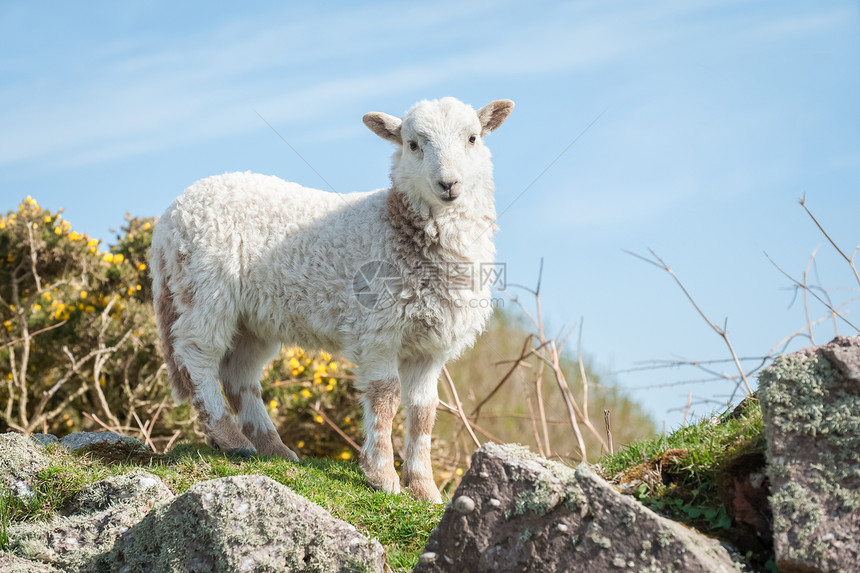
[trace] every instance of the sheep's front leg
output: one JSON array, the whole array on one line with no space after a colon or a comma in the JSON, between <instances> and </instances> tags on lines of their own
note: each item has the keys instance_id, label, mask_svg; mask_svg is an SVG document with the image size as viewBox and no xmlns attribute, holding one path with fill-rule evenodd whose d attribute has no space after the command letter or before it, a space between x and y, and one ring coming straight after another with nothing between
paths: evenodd
<instances>
[{"instance_id":1,"label":"sheep's front leg","mask_svg":"<svg viewBox=\"0 0 860 573\"><path fill-rule=\"evenodd\" d=\"M400 369L403 380L404 404L406 411L406 451L402 475L406 487L415 498L419 500L441 503L442 499L434 480L431 462L431 435L435 420L438 401L437 382L442 365L430 358L408 359L401 362Z\"/></svg>"},{"instance_id":2,"label":"sheep's front leg","mask_svg":"<svg viewBox=\"0 0 860 573\"><path fill-rule=\"evenodd\" d=\"M368 383L361 397L364 415L364 427L366 438L360 454L360 464L370 485L375 488L386 492L400 493L399 477L394 469L393 450L391 437L393 420L400 402L400 382L396 375L373 380Z\"/></svg>"}]
</instances>

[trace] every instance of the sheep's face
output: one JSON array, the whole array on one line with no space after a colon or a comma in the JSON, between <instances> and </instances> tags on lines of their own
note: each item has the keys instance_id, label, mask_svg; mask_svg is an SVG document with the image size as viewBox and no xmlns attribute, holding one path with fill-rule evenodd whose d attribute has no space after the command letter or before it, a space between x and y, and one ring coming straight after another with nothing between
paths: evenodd
<instances>
[{"instance_id":1,"label":"sheep's face","mask_svg":"<svg viewBox=\"0 0 860 573\"><path fill-rule=\"evenodd\" d=\"M382 137L400 146L394 157L392 180L398 189L432 206L443 206L467 199L491 187L492 168L489 151L483 142L483 137L494 130L507 118L514 105L510 100L495 101L476 112L473 108L453 98L446 98L435 101L422 101L409 110L402 120L387 114L372 112L364 116L364 122L373 131Z\"/></svg>"}]
</instances>

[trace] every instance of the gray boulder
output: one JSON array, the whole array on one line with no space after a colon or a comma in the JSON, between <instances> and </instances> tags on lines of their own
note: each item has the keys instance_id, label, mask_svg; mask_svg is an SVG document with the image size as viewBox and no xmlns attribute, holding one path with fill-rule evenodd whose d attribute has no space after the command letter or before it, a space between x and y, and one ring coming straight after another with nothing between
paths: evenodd
<instances>
[{"instance_id":1,"label":"gray boulder","mask_svg":"<svg viewBox=\"0 0 860 573\"><path fill-rule=\"evenodd\" d=\"M471 468L464 477L442 519L431 535L415 572L446 572L581 571L596 572L626 570L645 572L728 572L737 570L728 551L717 542L656 514L631 498L617 492L584 465L574 469L539 457L521 446L485 444L473 454Z\"/></svg>"},{"instance_id":2,"label":"gray boulder","mask_svg":"<svg viewBox=\"0 0 860 573\"><path fill-rule=\"evenodd\" d=\"M781 356L760 374L758 395L761 402L768 446L767 454L773 514L774 544L777 565L782 572L803 571L860 571L860 336L836 338L828 344Z\"/></svg>"},{"instance_id":3,"label":"gray boulder","mask_svg":"<svg viewBox=\"0 0 860 573\"><path fill-rule=\"evenodd\" d=\"M11 524L8 529L8 549L20 557L54 566L66 571L87 571L95 557L108 551L121 533L140 521L157 502L171 498L172 494L158 477L143 471L110 477L92 484L74 498L66 515L49 520Z\"/></svg>"},{"instance_id":4,"label":"gray boulder","mask_svg":"<svg viewBox=\"0 0 860 573\"><path fill-rule=\"evenodd\" d=\"M155 509L144 520L121 535L110 554L103 557L98 566L102 569L125 573L157 571L199 571L222 572L261 571L310 572L385 571L384 549L379 543L358 533L353 526L332 517L329 513L270 478L262 476L233 476L199 483L168 504Z\"/></svg>"},{"instance_id":5,"label":"gray boulder","mask_svg":"<svg viewBox=\"0 0 860 573\"><path fill-rule=\"evenodd\" d=\"M30 436L30 438L33 442L41 446L47 446L61 443L58 437L52 434L35 433Z\"/></svg>"},{"instance_id":6,"label":"gray boulder","mask_svg":"<svg viewBox=\"0 0 860 573\"><path fill-rule=\"evenodd\" d=\"M109 431L103 432L78 432L69 434L63 437L60 442L65 448L72 452L75 452L85 447L98 444L115 444L119 442L124 442L130 445L135 445L142 449L147 449L149 448L136 438Z\"/></svg>"},{"instance_id":7,"label":"gray boulder","mask_svg":"<svg viewBox=\"0 0 860 573\"><path fill-rule=\"evenodd\" d=\"M30 561L6 552L0 552L0 570L4 573L61 573L60 570L46 564Z\"/></svg>"},{"instance_id":8,"label":"gray boulder","mask_svg":"<svg viewBox=\"0 0 860 573\"><path fill-rule=\"evenodd\" d=\"M28 439L20 434L10 432L0 435L0 483L11 491L13 496L20 498L28 498L34 495L32 488L38 476L39 472L48 467L50 459L46 456Z\"/></svg>"}]
</instances>

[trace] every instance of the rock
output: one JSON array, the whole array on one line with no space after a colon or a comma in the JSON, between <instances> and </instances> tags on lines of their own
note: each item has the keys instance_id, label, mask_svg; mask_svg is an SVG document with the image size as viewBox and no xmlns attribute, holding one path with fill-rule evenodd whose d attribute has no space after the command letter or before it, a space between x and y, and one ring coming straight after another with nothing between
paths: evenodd
<instances>
[{"instance_id":1,"label":"rock","mask_svg":"<svg viewBox=\"0 0 860 573\"><path fill-rule=\"evenodd\" d=\"M770 487L765 468L766 464L764 446L754 444L735 452L721 464L718 476L718 489L721 500L734 524L730 534L723 532L723 538L729 538L741 553L751 553L764 558L773 552L772 510L769 501Z\"/></svg>"},{"instance_id":2,"label":"rock","mask_svg":"<svg viewBox=\"0 0 860 573\"><path fill-rule=\"evenodd\" d=\"M68 434L60 440L60 443L71 452L75 452L85 447L100 444L113 444L122 441L132 444L137 445L142 449L149 449L139 439L109 431L95 433L93 432L80 432Z\"/></svg>"},{"instance_id":3,"label":"rock","mask_svg":"<svg viewBox=\"0 0 860 573\"><path fill-rule=\"evenodd\" d=\"M625 569L643 572L728 572L737 570L728 551L717 542L683 526L657 515L632 498L621 495L584 465L575 470L561 464L540 458L522 446L485 444L473 454L471 467L455 493L455 503L449 507L430 537L415 572L471 572L538 571L550 573L558 571L609 571ZM474 509L466 514L453 506L463 495L474 503Z\"/></svg>"},{"instance_id":4,"label":"rock","mask_svg":"<svg viewBox=\"0 0 860 573\"><path fill-rule=\"evenodd\" d=\"M95 482L74 497L69 503L66 511L68 515L82 515L97 513L121 505L132 505L147 504L151 507L154 501L173 498L173 495L164 483L156 476L143 470L128 474L114 476Z\"/></svg>"},{"instance_id":5,"label":"rock","mask_svg":"<svg viewBox=\"0 0 860 573\"><path fill-rule=\"evenodd\" d=\"M61 573L60 570L48 565L27 560L6 552L0 552L0 570L4 573Z\"/></svg>"},{"instance_id":6,"label":"rock","mask_svg":"<svg viewBox=\"0 0 860 573\"><path fill-rule=\"evenodd\" d=\"M86 571L95 557L109 550L120 533L139 522L157 502L171 498L172 494L158 477L143 471L130 474L110 477L92 484L73 499L68 515L49 520L11 524L7 531L9 539L8 548L18 556L59 567L65 571Z\"/></svg>"},{"instance_id":7,"label":"rock","mask_svg":"<svg viewBox=\"0 0 860 573\"><path fill-rule=\"evenodd\" d=\"M52 434L37 433L30 435L30 439L35 443L41 446L46 446L61 443L58 437Z\"/></svg>"},{"instance_id":8,"label":"rock","mask_svg":"<svg viewBox=\"0 0 860 573\"><path fill-rule=\"evenodd\" d=\"M40 471L48 467L50 459L46 456L28 439L20 434L11 432L0 435L0 477L0 483L10 489L13 495L19 498L31 498L34 494L32 487Z\"/></svg>"},{"instance_id":9,"label":"rock","mask_svg":"<svg viewBox=\"0 0 860 573\"><path fill-rule=\"evenodd\" d=\"M157 508L138 524L121 535L110 554L103 556L97 565L102 570L119 571L123 573L176 570L225 572L260 571L332 572L341 571L385 571L384 549L379 543L358 533L353 526L332 517L328 512L266 476L231 476L197 484L168 504Z\"/></svg>"},{"instance_id":10,"label":"rock","mask_svg":"<svg viewBox=\"0 0 860 573\"><path fill-rule=\"evenodd\" d=\"M475 508L476 504L469 496L461 495L454 500L453 504L453 508L460 513L465 514L471 513Z\"/></svg>"},{"instance_id":11,"label":"rock","mask_svg":"<svg viewBox=\"0 0 860 573\"><path fill-rule=\"evenodd\" d=\"M803 571L860 571L860 430L860 336L836 338L825 346L808 348L792 354L780 356L760 374L759 396L764 417L765 434L768 444L767 456L773 514L774 545L777 565L782 572Z\"/></svg>"}]
</instances>

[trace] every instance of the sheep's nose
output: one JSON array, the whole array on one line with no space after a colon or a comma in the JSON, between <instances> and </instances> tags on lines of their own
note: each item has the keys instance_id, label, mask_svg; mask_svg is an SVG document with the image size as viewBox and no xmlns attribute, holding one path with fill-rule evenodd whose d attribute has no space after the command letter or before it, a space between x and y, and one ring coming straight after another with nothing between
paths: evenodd
<instances>
[{"instance_id":1,"label":"sheep's nose","mask_svg":"<svg viewBox=\"0 0 860 573\"><path fill-rule=\"evenodd\" d=\"M459 193L459 181L450 181L440 180L437 182L444 192L442 196L442 200L448 202L454 201L458 197Z\"/></svg>"},{"instance_id":2,"label":"sheep's nose","mask_svg":"<svg viewBox=\"0 0 860 573\"><path fill-rule=\"evenodd\" d=\"M438 185L445 191L451 194L455 193L455 188L458 186L459 182L455 180L456 181L451 181L439 180Z\"/></svg>"}]
</instances>

